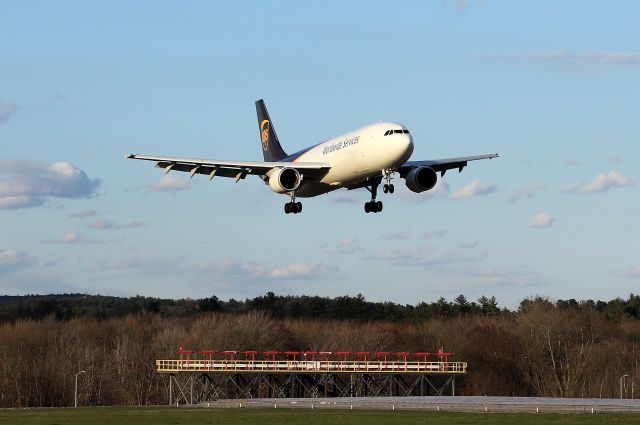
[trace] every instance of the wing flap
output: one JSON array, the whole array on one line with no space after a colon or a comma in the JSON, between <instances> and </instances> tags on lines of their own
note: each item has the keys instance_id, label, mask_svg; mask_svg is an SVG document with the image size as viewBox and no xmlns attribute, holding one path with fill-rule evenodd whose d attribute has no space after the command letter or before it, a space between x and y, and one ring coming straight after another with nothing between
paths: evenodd
<instances>
[{"instance_id":1,"label":"wing flap","mask_svg":"<svg viewBox=\"0 0 640 425\"><path fill-rule=\"evenodd\" d=\"M398 170L401 176L404 177L411 169L423 166L427 166L438 172L444 173L448 170L457 168L460 172L466 166L468 162L477 160L488 159L499 157L497 153L492 154L488 154L472 156L440 159L435 160L415 161L409 161L400 166Z\"/></svg>"},{"instance_id":2,"label":"wing flap","mask_svg":"<svg viewBox=\"0 0 640 425\"><path fill-rule=\"evenodd\" d=\"M295 168L308 178L316 178L325 174L331 168L327 163L305 162L264 162L242 161L215 160L191 158L171 157L132 154L128 154L125 158L151 161L156 162L156 166L167 171L177 171L190 173L193 175L198 174L218 176L232 178L243 178L247 175L252 175L265 176L271 169L287 167Z\"/></svg>"}]
</instances>

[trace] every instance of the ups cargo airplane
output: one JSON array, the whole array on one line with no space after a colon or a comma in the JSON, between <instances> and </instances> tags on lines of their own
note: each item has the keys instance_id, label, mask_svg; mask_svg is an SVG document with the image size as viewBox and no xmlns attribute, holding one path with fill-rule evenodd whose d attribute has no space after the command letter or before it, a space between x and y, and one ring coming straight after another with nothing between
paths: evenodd
<instances>
[{"instance_id":1,"label":"ups cargo airplane","mask_svg":"<svg viewBox=\"0 0 640 425\"><path fill-rule=\"evenodd\" d=\"M498 154L418 161L408 161L413 151L413 139L408 129L401 124L390 122L374 123L336 137L289 155L282 148L264 102L261 98L256 103L257 116L264 158L264 162L216 160L129 154L125 158L153 161L167 173L172 170L190 173L191 178L196 174L208 175L210 179L216 176L232 178L237 182L249 175L258 175L275 193L288 195L291 200L284 205L285 214L302 212L302 202L296 202L296 198L314 197L342 188L349 189L366 188L371 194L371 200L364 204L365 213L377 213L383 210L382 202L376 200L378 187L384 180L383 193L394 193L393 176L396 172L405 179L407 188L418 193L430 190L436 185L439 171L441 178L448 169L458 169L460 173L469 161L495 158Z\"/></svg>"}]
</instances>

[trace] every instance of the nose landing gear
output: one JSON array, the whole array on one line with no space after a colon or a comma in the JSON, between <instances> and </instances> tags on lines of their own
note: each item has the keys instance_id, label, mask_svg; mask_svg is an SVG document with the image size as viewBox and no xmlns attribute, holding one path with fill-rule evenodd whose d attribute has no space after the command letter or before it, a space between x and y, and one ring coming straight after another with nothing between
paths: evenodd
<instances>
[{"instance_id":1,"label":"nose landing gear","mask_svg":"<svg viewBox=\"0 0 640 425\"><path fill-rule=\"evenodd\" d=\"M391 183L393 170L384 170L383 172L384 178L386 182L383 187L383 191L385 194L388 193L393 194L394 192L394 185Z\"/></svg>"}]
</instances>

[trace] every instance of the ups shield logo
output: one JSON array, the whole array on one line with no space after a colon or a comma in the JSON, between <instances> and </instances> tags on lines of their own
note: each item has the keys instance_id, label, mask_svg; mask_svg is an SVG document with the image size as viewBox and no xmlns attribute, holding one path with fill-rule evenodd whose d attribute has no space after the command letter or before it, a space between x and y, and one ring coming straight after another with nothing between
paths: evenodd
<instances>
[{"instance_id":1,"label":"ups shield logo","mask_svg":"<svg viewBox=\"0 0 640 425\"><path fill-rule=\"evenodd\" d=\"M260 125L262 146L264 151L267 151L268 148L269 138L270 123L269 120L263 120Z\"/></svg>"}]
</instances>

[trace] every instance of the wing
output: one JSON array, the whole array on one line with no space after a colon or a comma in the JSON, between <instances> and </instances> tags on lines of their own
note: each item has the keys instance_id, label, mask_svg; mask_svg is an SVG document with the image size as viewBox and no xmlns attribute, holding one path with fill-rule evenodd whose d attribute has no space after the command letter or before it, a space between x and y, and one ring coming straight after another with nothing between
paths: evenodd
<instances>
[{"instance_id":1,"label":"wing","mask_svg":"<svg viewBox=\"0 0 640 425\"><path fill-rule=\"evenodd\" d=\"M409 161L405 163L398 168L398 171L403 178L409 171L414 168L423 166L427 166L431 168L435 171L440 172L442 177L448 169L457 169L460 171L466 166L469 161L488 159L499 157L497 153L493 154L489 154L473 156L441 159L436 160L414 161Z\"/></svg>"},{"instance_id":2,"label":"wing","mask_svg":"<svg viewBox=\"0 0 640 425\"><path fill-rule=\"evenodd\" d=\"M324 163L308 162L262 162L215 160L173 157L167 157L132 154L127 154L125 158L151 161L156 162L156 167L164 168L167 173L174 170L190 173L192 178L195 174L200 174L209 175L210 179L215 176L219 176L231 178L235 178L236 182L244 178L248 175L266 176L269 171L275 168L295 168L308 179L318 179L327 173L330 168L328 164Z\"/></svg>"}]
</instances>

